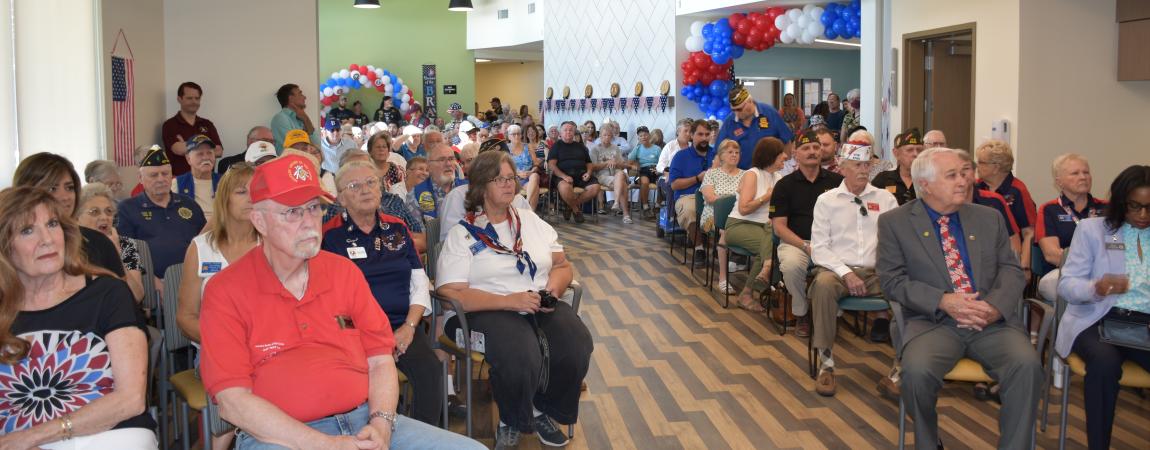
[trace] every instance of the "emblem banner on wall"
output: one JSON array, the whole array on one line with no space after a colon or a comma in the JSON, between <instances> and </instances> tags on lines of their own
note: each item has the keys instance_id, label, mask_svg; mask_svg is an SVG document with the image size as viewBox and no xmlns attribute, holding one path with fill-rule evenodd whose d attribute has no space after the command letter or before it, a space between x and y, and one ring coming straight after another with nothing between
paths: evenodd
<instances>
[{"instance_id":1,"label":"emblem banner on wall","mask_svg":"<svg viewBox=\"0 0 1150 450\"><path fill-rule=\"evenodd\" d=\"M434 121L437 117L437 99L436 84L437 74L436 65L423 65L422 69L424 104L423 103L424 114L429 120Z\"/></svg>"}]
</instances>

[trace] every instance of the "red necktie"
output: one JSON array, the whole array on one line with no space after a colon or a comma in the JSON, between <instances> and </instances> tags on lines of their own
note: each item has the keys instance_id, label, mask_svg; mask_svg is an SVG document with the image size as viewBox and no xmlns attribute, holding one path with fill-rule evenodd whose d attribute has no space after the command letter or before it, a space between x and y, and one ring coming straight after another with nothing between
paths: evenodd
<instances>
[{"instance_id":1,"label":"red necktie","mask_svg":"<svg viewBox=\"0 0 1150 450\"><path fill-rule=\"evenodd\" d=\"M974 293L955 239L949 231L949 216L939 216L938 221L942 247L951 281L956 293Z\"/></svg>"}]
</instances>

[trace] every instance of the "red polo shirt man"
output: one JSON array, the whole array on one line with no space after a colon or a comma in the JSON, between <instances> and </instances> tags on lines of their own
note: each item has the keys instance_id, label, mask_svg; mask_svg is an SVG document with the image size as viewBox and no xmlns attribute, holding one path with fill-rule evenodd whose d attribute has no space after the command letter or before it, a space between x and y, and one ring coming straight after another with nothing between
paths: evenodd
<instances>
[{"instance_id":1,"label":"red polo shirt man","mask_svg":"<svg viewBox=\"0 0 1150 450\"><path fill-rule=\"evenodd\" d=\"M216 144L215 151L215 156L218 160L223 154L223 147L217 144L222 142L214 125L209 119L198 116L202 93L202 88L194 82L184 82L177 88L177 100L181 109L172 117L165 121L162 126L162 140L165 152L171 163L173 176L179 176L189 171L190 167L185 157L187 150L185 140L199 134L208 136Z\"/></svg>"},{"instance_id":2,"label":"red polo shirt man","mask_svg":"<svg viewBox=\"0 0 1150 450\"><path fill-rule=\"evenodd\" d=\"M213 277L206 286L201 312L202 360L201 367L205 389L219 403L221 416L242 430L237 434L236 449L265 448L267 444L293 448L413 448L423 444L431 448L485 448L478 442L396 414L398 379L394 356L394 339L388 318L374 298L361 271L351 260L321 250L321 219L330 196L320 186L315 164L301 156L287 155L258 166L248 187L252 203L251 220L263 242Z\"/></svg>"}]
</instances>

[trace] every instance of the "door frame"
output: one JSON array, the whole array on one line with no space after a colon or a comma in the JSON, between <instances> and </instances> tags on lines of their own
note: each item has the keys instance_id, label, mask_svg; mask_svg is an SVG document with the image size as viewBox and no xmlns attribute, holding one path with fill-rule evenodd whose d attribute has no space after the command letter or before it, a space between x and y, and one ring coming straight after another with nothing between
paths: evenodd
<instances>
[{"instance_id":1,"label":"door frame","mask_svg":"<svg viewBox=\"0 0 1150 450\"><path fill-rule=\"evenodd\" d=\"M942 37L969 32L971 36L971 75L970 98L971 102L969 140L973 147L975 142L975 130L978 126L975 120L977 101L976 91L977 79L977 22L970 22L960 24L902 34L902 68L900 93L903 104L901 111L901 123L905 126L909 121L909 108L906 107L906 103L909 99L905 78L909 75L911 53L907 50L913 41ZM973 154L974 148L966 149ZM923 134L930 130L922 130Z\"/></svg>"}]
</instances>

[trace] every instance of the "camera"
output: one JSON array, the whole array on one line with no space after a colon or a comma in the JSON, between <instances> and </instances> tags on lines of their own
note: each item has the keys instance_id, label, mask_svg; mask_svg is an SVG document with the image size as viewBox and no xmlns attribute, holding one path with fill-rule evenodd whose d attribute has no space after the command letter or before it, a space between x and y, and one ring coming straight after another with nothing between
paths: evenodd
<instances>
[{"instance_id":1,"label":"camera","mask_svg":"<svg viewBox=\"0 0 1150 450\"><path fill-rule=\"evenodd\" d=\"M544 308L552 309L556 306L559 300L548 290L545 289L537 291L540 297L540 306Z\"/></svg>"}]
</instances>

